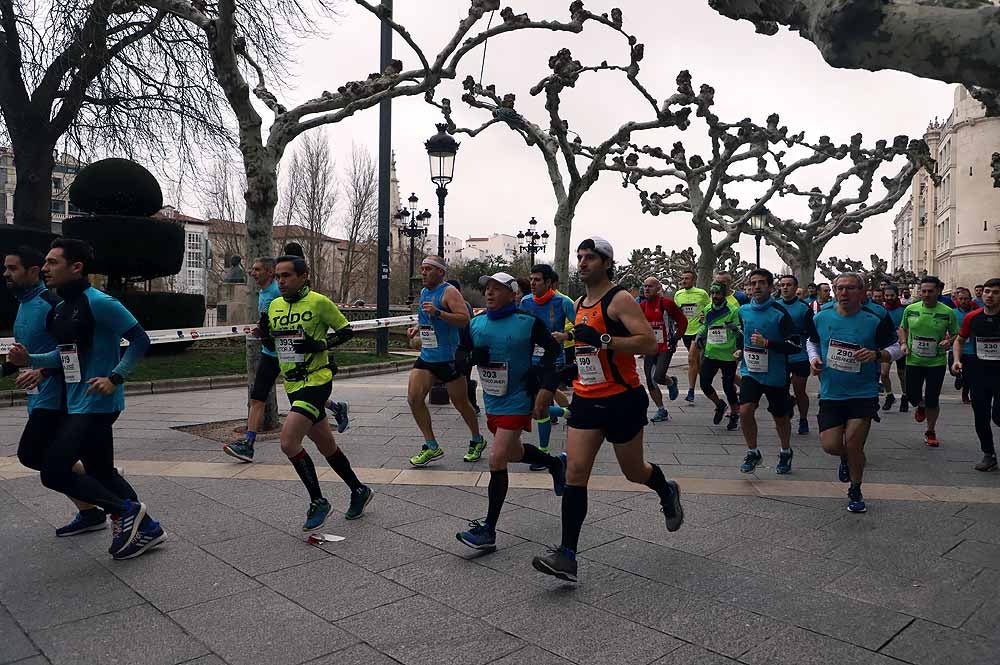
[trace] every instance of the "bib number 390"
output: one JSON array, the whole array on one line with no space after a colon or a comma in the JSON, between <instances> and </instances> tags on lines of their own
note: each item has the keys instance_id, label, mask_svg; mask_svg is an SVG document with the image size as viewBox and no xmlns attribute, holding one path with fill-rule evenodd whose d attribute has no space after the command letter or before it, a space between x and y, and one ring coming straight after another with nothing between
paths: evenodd
<instances>
[{"instance_id":1,"label":"bib number 390","mask_svg":"<svg viewBox=\"0 0 1000 665\"><path fill-rule=\"evenodd\" d=\"M82 375L77 346L76 344L65 344L59 346L59 350L65 383L80 383L82 379Z\"/></svg>"},{"instance_id":2,"label":"bib number 390","mask_svg":"<svg viewBox=\"0 0 1000 665\"><path fill-rule=\"evenodd\" d=\"M576 359L578 368L579 380L584 385L595 385L607 382L603 369L599 355L598 350L593 347L578 347Z\"/></svg>"}]
</instances>

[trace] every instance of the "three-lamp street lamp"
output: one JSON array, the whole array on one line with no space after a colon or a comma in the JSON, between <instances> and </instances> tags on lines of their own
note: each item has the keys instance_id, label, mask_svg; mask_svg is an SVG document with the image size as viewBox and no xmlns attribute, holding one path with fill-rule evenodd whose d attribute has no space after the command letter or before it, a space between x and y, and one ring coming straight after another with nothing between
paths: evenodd
<instances>
[{"instance_id":1,"label":"three-lamp street lamp","mask_svg":"<svg viewBox=\"0 0 1000 665\"><path fill-rule=\"evenodd\" d=\"M424 143L428 154L431 176L431 181L437 186L436 191L439 206L438 215L438 255L444 258L444 220L445 198L447 194L447 185L453 180L455 159L460 144L452 136L447 133L447 124L435 124L438 132Z\"/></svg>"},{"instance_id":2,"label":"three-lamp street lamp","mask_svg":"<svg viewBox=\"0 0 1000 665\"><path fill-rule=\"evenodd\" d=\"M407 200L409 209L403 208L398 211L395 216L399 223L399 236L409 238L409 253L408 292L407 305L411 304L414 298L413 293L415 251L414 247L415 239L425 236L428 231L427 227L431 214L428 209L417 213L418 197L413 193Z\"/></svg>"},{"instance_id":3,"label":"three-lamp street lamp","mask_svg":"<svg viewBox=\"0 0 1000 665\"><path fill-rule=\"evenodd\" d=\"M756 267L761 268L761 240L763 232L766 227L768 218L770 214L769 210L763 205L757 205L751 213L749 221L750 228L755 238L756 246Z\"/></svg>"},{"instance_id":4,"label":"three-lamp street lamp","mask_svg":"<svg viewBox=\"0 0 1000 665\"><path fill-rule=\"evenodd\" d=\"M546 250L549 235L546 230L539 234L537 230L538 221L533 217L528 222L528 229L518 232L517 236L519 252L528 252L530 261L529 268L535 265L535 255Z\"/></svg>"}]
</instances>

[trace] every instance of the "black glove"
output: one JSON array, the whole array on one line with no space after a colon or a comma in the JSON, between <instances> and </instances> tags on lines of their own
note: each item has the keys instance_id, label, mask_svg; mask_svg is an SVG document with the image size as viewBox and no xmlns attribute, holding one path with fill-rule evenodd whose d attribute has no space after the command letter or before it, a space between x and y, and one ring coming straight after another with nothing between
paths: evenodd
<instances>
[{"instance_id":1,"label":"black glove","mask_svg":"<svg viewBox=\"0 0 1000 665\"><path fill-rule=\"evenodd\" d=\"M489 347L474 347L469 355L469 362L471 365L480 366L488 364L490 362Z\"/></svg>"},{"instance_id":2,"label":"black glove","mask_svg":"<svg viewBox=\"0 0 1000 665\"><path fill-rule=\"evenodd\" d=\"M306 338L301 340L294 340L292 346L295 353L299 354L316 353L324 351L328 348L325 340L317 340L310 338Z\"/></svg>"},{"instance_id":3,"label":"black glove","mask_svg":"<svg viewBox=\"0 0 1000 665\"><path fill-rule=\"evenodd\" d=\"M270 333L270 326L268 312L261 312L257 326L258 330L258 335L263 347L269 351L275 352L275 345L274 340Z\"/></svg>"},{"instance_id":4,"label":"black glove","mask_svg":"<svg viewBox=\"0 0 1000 665\"><path fill-rule=\"evenodd\" d=\"M332 376L336 376L339 370L337 363L334 359L332 354L330 354L329 359L328 368L331 370Z\"/></svg>"},{"instance_id":5,"label":"black glove","mask_svg":"<svg viewBox=\"0 0 1000 665\"><path fill-rule=\"evenodd\" d=\"M582 343L599 349L602 345L600 340L601 334L593 328L586 324L579 324L574 327L574 336L575 340Z\"/></svg>"},{"instance_id":6,"label":"black glove","mask_svg":"<svg viewBox=\"0 0 1000 665\"><path fill-rule=\"evenodd\" d=\"M349 325L337 331L327 334L326 343L327 348L331 348L342 344L353 338L354 332Z\"/></svg>"}]
</instances>

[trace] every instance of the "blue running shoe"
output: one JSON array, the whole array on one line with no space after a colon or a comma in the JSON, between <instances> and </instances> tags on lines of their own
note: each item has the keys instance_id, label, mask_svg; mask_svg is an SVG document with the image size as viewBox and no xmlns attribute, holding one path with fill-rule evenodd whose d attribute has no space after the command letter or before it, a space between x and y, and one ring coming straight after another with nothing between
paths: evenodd
<instances>
[{"instance_id":1,"label":"blue running shoe","mask_svg":"<svg viewBox=\"0 0 1000 665\"><path fill-rule=\"evenodd\" d=\"M137 534L124 548L113 555L113 559L120 560L135 558L163 543L167 538L166 534L158 522L146 515L143 520Z\"/></svg>"},{"instance_id":2,"label":"blue running shoe","mask_svg":"<svg viewBox=\"0 0 1000 665\"><path fill-rule=\"evenodd\" d=\"M331 511L331 506L325 498L321 498L311 501L307 514L307 518L302 527L303 531L309 531L314 530L322 526L325 522Z\"/></svg>"},{"instance_id":3,"label":"blue running shoe","mask_svg":"<svg viewBox=\"0 0 1000 665\"><path fill-rule=\"evenodd\" d=\"M337 424L337 433L343 433L349 426L349 413L348 415L349 406L347 402L330 401L327 405L331 412Z\"/></svg>"},{"instance_id":4,"label":"blue running shoe","mask_svg":"<svg viewBox=\"0 0 1000 665\"><path fill-rule=\"evenodd\" d=\"M848 492L848 498L849 500L847 508L848 511L854 513L862 513L866 512L866 506L860 487L856 487L852 486Z\"/></svg>"},{"instance_id":5,"label":"blue running shoe","mask_svg":"<svg viewBox=\"0 0 1000 665\"><path fill-rule=\"evenodd\" d=\"M108 552L114 556L125 548L137 535L146 512L145 504L140 502L126 501L127 508L122 514L112 517L113 540Z\"/></svg>"},{"instance_id":6,"label":"blue running shoe","mask_svg":"<svg viewBox=\"0 0 1000 665\"><path fill-rule=\"evenodd\" d=\"M755 470L756 466L762 463L762 455L758 450L754 449L755 450L748 450L744 460L740 467L740 471L744 473L751 473Z\"/></svg>"},{"instance_id":7,"label":"blue running shoe","mask_svg":"<svg viewBox=\"0 0 1000 665\"><path fill-rule=\"evenodd\" d=\"M660 422L665 422L671 420L665 407L659 407L656 413L650 419L650 421L655 423Z\"/></svg>"},{"instance_id":8,"label":"blue running shoe","mask_svg":"<svg viewBox=\"0 0 1000 665\"><path fill-rule=\"evenodd\" d=\"M798 435L805 435L809 433L809 426L807 418L801 418L799 422L798 431Z\"/></svg>"},{"instance_id":9,"label":"blue running shoe","mask_svg":"<svg viewBox=\"0 0 1000 665\"><path fill-rule=\"evenodd\" d=\"M850 471L847 459L846 457L841 457L838 472L838 478L840 482L845 483L850 482Z\"/></svg>"},{"instance_id":10,"label":"blue running shoe","mask_svg":"<svg viewBox=\"0 0 1000 665\"><path fill-rule=\"evenodd\" d=\"M786 451L784 450L779 451L779 459L775 469L776 473L784 475L790 473L792 466L792 459L795 452L791 449Z\"/></svg>"},{"instance_id":11,"label":"blue running shoe","mask_svg":"<svg viewBox=\"0 0 1000 665\"><path fill-rule=\"evenodd\" d=\"M692 404L695 400L695 395L694 390L692 387L688 392L684 400Z\"/></svg>"},{"instance_id":12,"label":"blue running shoe","mask_svg":"<svg viewBox=\"0 0 1000 665\"><path fill-rule=\"evenodd\" d=\"M225 444L223 449L225 453L243 462L252 463L254 455L254 445L244 438L243 440L229 444Z\"/></svg>"},{"instance_id":13,"label":"blue running shoe","mask_svg":"<svg viewBox=\"0 0 1000 665\"><path fill-rule=\"evenodd\" d=\"M494 527L487 523L474 520L469 523L469 529L456 534L456 539L471 548L483 551L492 551L496 550L496 532Z\"/></svg>"},{"instance_id":14,"label":"blue running shoe","mask_svg":"<svg viewBox=\"0 0 1000 665\"><path fill-rule=\"evenodd\" d=\"M562 496L566 483L566 476L567 456L566 452L562 452L558 456L559 463L557 467L550 472L552 476L554 492L556 496Z\"/></svg>"},{"instance_id":15,"label":"blue running shoe","mask_svg":"<svg viewBox=\"0 0 1000 665\"><path fill-rule=\"evenodd\" d=\"M670 377L670 382L667 387L669 399L673 401L677 399L679 395L678 383L676 377Z\"/></svg>"},{"instance_id":16,"label":"blue running shoe","mask_svg":"<svg viewBox=\"0 0 1000 665\"><path fill-rule=\"evenodd\" d=\"M107 528L107 515L101 508L93 508L88 510L79 512L70 523L62 527L56 528L56 537L66 537L94 531L102 530Z\"/></svg>"}]
</instances>

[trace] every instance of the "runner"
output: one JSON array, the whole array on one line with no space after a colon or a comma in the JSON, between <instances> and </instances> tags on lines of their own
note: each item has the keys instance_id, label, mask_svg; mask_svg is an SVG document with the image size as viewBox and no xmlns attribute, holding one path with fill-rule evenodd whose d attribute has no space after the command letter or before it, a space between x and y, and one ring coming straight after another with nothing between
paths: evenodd
<instances>
[{"instance_id":1,"label":"runner","mask_svg":"<svg viewBox=\"0 0 1000 665\"><path fill-rule=\"evenodd\" d=\"M974 303L977 308L985 307L984 292L984 284L977 284L974 288L975 297L974 298Z\"/></svg>"},{"instance_id":2,"label":"runner","mask_svg":"<svg viewBox=\"0 0 1000 665\"><path fill-rule=\"evenodd\" d=\"M723 283L713 283L710 288L711 303L704 311L704 325L698 335L698 344L703 350L703 356L700 379L701 390L715 406L714 424L720 424L724 417L726 404L718 395L713 386L714 378L721 369L723 390L729 403L730 415L726 430L735 431L739 425L739 401L734 379L737 371L737 351L742 348L743 338L740 328L739 308L728 302L728 287Z\"/></svg>"},{"instance_id":3,"label":"runner","mask_svg":"<svg viewBox=\"0 0 1000 665\"><path fill-rule=\"evenodd\" d=\"M546 555L535 557L532 563L536 570L572 582L578 580L576 554L580 532L587 513L587 486L596 456L605 439L612 443L620 466L627 479L648 486L659 495L668 531L676 531L682 525L684 517L678 483L666 480L658 465L646 463L643 456L643 437L648 399L638 376L634 355L654 353L656 341L651 328L638 305L628 293L610 281L613 276L613 249L605 239L593 237L580 243L577 253L580 278L586 288L586 295L577 300L574 333L577 350L578 375L574 382L574 392L567 438L567 482L562 498L562 543Z\"/></svg>"},{"instance_id":4,"label":"runner","mask_svg":"<svg viewBox=\"0 0 1000 665\"><path fill-rule=\"evenodd\" d=\"M972 403L976 432L979 438L983 457L982 461L974 466L975 470L985 472L997 470L998 464L991 423L1000 426L1000 279L995 278L986 281L982 288L983 307L975 310L964 318L958 338L954 341L954 350L959 358L953 369L964 376L971 388ZM974 354L968 356L963 350L965 343L972 341Z\"/></svg>"},{"instance_id":5,"label":"runner","mask_svg":"<svg viewBox=\"0 0 1000 665\"><path fill-rule=\"evenodd\" d=\"M781 294L780 303L792 318L795 330L795 337L791 340L802 350L788 356L787 360L790 379L799 414L798 435L809 434L808 414L809 408L809 398L806 388L810 370L809 360L805 347L805 333L808 319L813 316L813 312L806 303L794 296L799 280L793 275L789 274L780 278L779 283Z\"/></svg>"},{"instance_id":6,"label":"runner","mask_svg":"<svg viewBox=\"0 0 1000 665\"><path fill-rule=\"evenodd\" d=\"M841 457L838 477L841 482L850 482L847 509L851 512L866 512L866 507L861 488L865 463L864 447L870 428L872 418L878 409L878 382L880 361L888 363L901 354L891 321L862 303L866 298L862 277L855 273L846 273L837 277L833 284L837 295L837 307L824 309L808 322L808 352L812 369L820 378L819 424L821 444L825 452Z\"/></svg>"},{"instance_id":7,"label":"runner","mask_svg":"<svg viewBox=\"0 0 1000 665\"><path fill-rule=\"evenodd\" d=\"M948 367L955 379L954 385L956 390L961 390L962 404L971 404L969 385L964 379L963 373L954 371L954 362L956 358L962 363L967 362L967 355L974 363L975 353L974 341L969 340L962 346L958 356L950 348L948 354ZM976 308L973 304L972 292L962 286L954 289L956 305L953 309L960 329L965 317Z\"/></svg>"},{"instance_id":8,"label":"runner","mask_svg":"<svg viewBox=\"0 0 1000 665\"><path fill-rule=\"evenodd\" d=\"M555 274L549 265L536 265L531 268L529 279L530 292L520 300L520 308L542 320L549 332L562 334L568 323L572 322L574 316L573 303L569 298L558 293L552 287ZM539 407L534 412L535 421L538 431L540 451L545 454L549 453L552 426L559 418L567 415L568 399L564 393L556 389L554 397L559 406L549 405L543 409ZM539 364L544 353L544 346L536 345L533 350L533 364ZM540 463L532 463L529 468L534 471L548 470L548 466ZM560 369L564 366L564 356L561 352L554 362L555 368Z\"/></svg>"},{"instance_id":9,"label":"runner","mask_svg":"<svg viewBox=\"0 0 1000 665\"><path fill-rule=\"evenodd\" d=\"M57 238L52 244L42 270L48 287L58 289L63 301L56 304L47 317L47 330L59 347L47 352L30 354L23 344L16 343L8 352L8 362L20 366L30 365L34 368L63 368L67 415L52 439L41 468L41 482L45 487L98 507L112 516L113 536L109 552L116 561L136 557L165 541L167 535L139 500L134 490L114 466L113 424L124 409L124 382L149 347L149 338L130 312L115 299L91 287L87 277L93 258L92 248L80 239ZM119 350L122 338L130 342L123 356ZM78 461L83 463L84 474L73 472Z\"/></svg>"},{"instance_id":10,"label":"runner","mask_svg":"<svg viewBox=\"0 0 1000 665\"><path fill-rule=\"evenodd\" d=\"M719 271L714 274L713 279L713 283L720 283L725 284L729 292L728 303L738 306L750 303L750 298L743 291L734 288L732 274L726 271Z\"/></svg>"},{"instance_id":11,"label":"runner","mask_svg":"<svg viewBox=\"0 0 1000 665\"><path fill-rule=\"evenodd\" d=\"M564 359L566 367L573 365L575 362L575 346L574 341L566 334L562 340L564 348ZM552 280L553 278L552 288L556 294L568 298L565 294L560 291L560 278L557 272L552 271ZM573 321L571 317L566 323L565 333L572 329ZM571 385L571 380L563 384L568 389Z\"/></svg>"},{"instance_id":12,"label":"runner","mask_svg":"<svg viewBox=\"0 0 1000 665\"><path fill-rule=\"evenodd\" d=\"M358 479L348 459L337 445L325 413L325 407L332 390L333 377L328 349L352 338L350 324L334 303L308 286L309 270L304 259L290 255L276 259L275 273L281 296L271 301L261 334L263 342L276 353L281 374L291 407L282 427L280 440L281 450L287 457L309 493L310 503L302 530L309 531L323 526L331 510L331 505L322 493L313 461L302 445L304 437L308 436L333 469L351 490L350 503L344 518L351 520L361 517L367 504L372 500L373 492Z\"/></svg>"},{"instance_id":13,"label":"runner","mask_svg":"<svg viewBox=\"0 0 1000 665\"><path fill-rule=\"evenodd\" d=\"M456 369L455 358L459 340L459 330L469 325L470 317L460 293L444 281L446 267L443 258L428 255L422 262L420 269L423 288L419 299L418 325L408 329L410 339L419 338L421 352L410 373L407 399L417 425L425 439L420 452L409 460L413 466L422 467L443 456L444 452L436 440L426 399L436 379L445 384L450 399L470 430L471 438L468 451L463 458L467 463L480 460L487 443L480 434L475 412L468 398L465 376Z\"/></svg>"},{"instance_id":14,"label":"runner","mask_svg":"<svg viewBox=\"0 0 1000 665\"><path fill-rule=\"evenodd\" d=\"M677 379L667 374L676 346L676 339L685 335L687 327L687 318L673 299L661 295L663 287L656 277L650 276L644 282L644 290L645 297L640 306L647 320L650 324L657 342L657 352L643 357L644 371L648 392L657 407L657 411L650 420L654 422L669 421L669 414L663 403L663 395L658 385L666 385L671 402L678 397Z\"/></svg>"},{"instance_id":15,"label":"runner","mask_svg":"<svg viewBox=\"0 0 1000 665\"><path fill-rule=\"evenodd\" d=\"M947 351L959 329L957 320L951 308L938 301L943 284L936 277L926 276L919 281L921 300L906 307L899 331L899 340L906 357L906 395L916 404L915 419L918 423L928 422L924 439L927 446L938 447L940 443L936 435L936 424L939 414L939 398L946 370Z\"/></svg>"},{"instance_id":16,"label":"runner","mask_svg":"<svg viewBox=\"0 0 1000 665\"><path fill-rule=\"evenodd\" d=\"M889 283L884 290L884 305L891 320L895 331L899 329L906 306L901 302L899 294L899 288ZM890 371L893 363L883 363L881 370L881 381L886 391L885 401L882 408L885 412L891 410L895 402ZM904 354L894 361L901 390L899 412L904 413L908 411L908 400L905 392L906 388L905 372L906 368L906 358Z\"/></svg>"},{"instance_id":17,"label":"runner","mask_svg":"<svg viewBox=\"0 0 1000 665\"><path fill-rule=\"evenodd\" d=\"M478 404L476 384L471 378L473 364L466 353L459 349L455 354L456 368L466 377L467 391L467 395L470 403L476 415L480 414L481 410ZM473 309L470 303L464 299L462 292L460 281L455 279L449 279L447 283L457 289L462 296L463 302L471 320L473 316ZM468 326L460 330L460 338L463 333L467 333Z\"/></svg>"},{"instance_id":18,"label":"runner","mask_svg":"<svg viewBox=\"0 0 1000 665\"><path fill-rule=\"evenodd\" d=\"M532 412L547 411L559 379L554 362L562 355L562 347L542 320L517 308L515 292L515 279L508 274L501 272L480 278L480 284L485 287L486 311L472 318L469 332L463 335L460 347L469 353L478 367L487 415L487 426L494 437L490 457L490 479L488 487L488 514L484 520L470 522L468 530L456 534L458 541L475 549L492 551L496 549L496 526L509 486L508 463L521 462L543 466L552 475L555 494L561 497L565 483L565 453L555 457L545 454L533 445L521 442L521 431L530 431ZM544 350L540 356L535 349L540 347Z\"/></svg>"},{"instance_id":19,"label":"runner","mask_svg":"<svg viewBox=\"0 0 1000 665\"><path fill-rule=\"evenodd\" d=\"M811 305L815 300L817 300L819 289L818 285L815 283L810 283L807 287L805 296L804 301L807 305Z\"/></svg>"},{"instance_id":20,"label":"runner","mask_svg":"<svg viewBox=\"0 0 1000 665\"><path fill-rule=\"evenodd\" d=\"M694 393L699 374L701 360L699 350L692 344L702 327L701 314L711 301L707 292L694 286L696 279L696 274L692 271L684 271L681 276L681 288L674 293L674 300L684 314L687 320L687 325L682 340L688 352L688 370L689 388L685 401L694 402Z\"/></svg>"},{"instance_id":21,"label":"runner","mask_svg":"<svg viewBox=\"0 0 1000 665\"><path fill-rule=\"evenodd\" d=\"M751 474L763 459L757 445L758 428L755 416L761 397L767 396L769 413L773 416L781 447L775 471L779 474L790 473L793 452L790 446L790 416L795 407L788 392L789 385L787 362L788 355L798 353L800 348L791 341L796 335L794 322L788 312L770 296L774 277L768 270L758 268L751 272L748 280L753 296L752 302L739 308L743 338L740 371L743 377L740 393L741 426L748 450L739 471Z\"/></svg>"},{"instance_id":22,"label":"runner","mask_svg":"<svg viewBox=\"0 0 1000 665\"><path fill-rule=\"evenodd\" d=\"M831 301L832 297L831 292L831 287L829 283L823 282L818 285L817 296L815 300L810 303L810 307L814 314L820 311L824 305Z\"/></svg>"}]
</instances>

